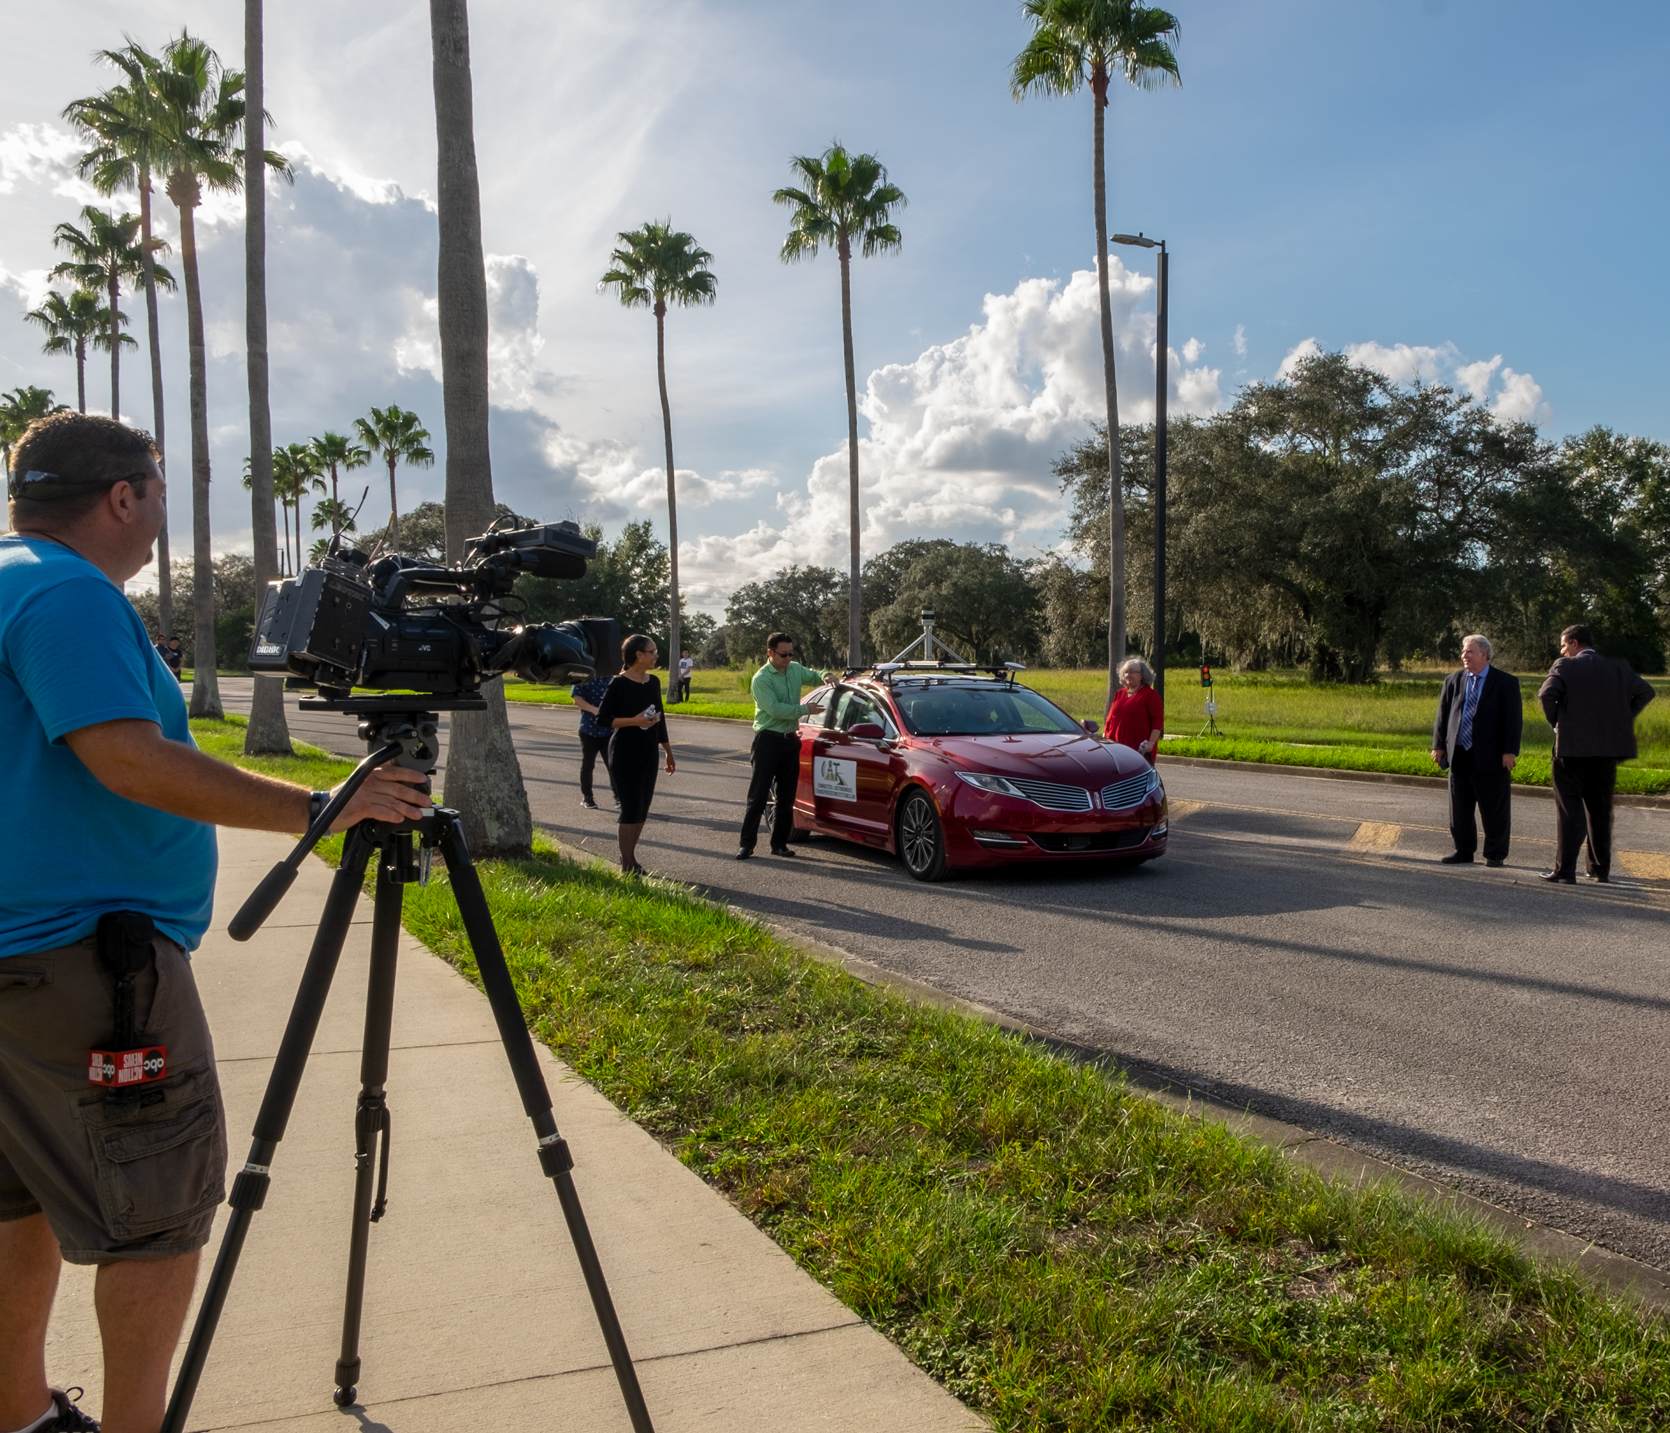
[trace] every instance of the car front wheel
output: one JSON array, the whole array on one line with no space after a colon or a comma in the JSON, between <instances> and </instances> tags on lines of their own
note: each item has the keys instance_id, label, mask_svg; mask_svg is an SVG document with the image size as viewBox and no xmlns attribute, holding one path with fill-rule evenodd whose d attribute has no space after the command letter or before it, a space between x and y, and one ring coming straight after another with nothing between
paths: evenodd
<instances>
[{"instance_id":1,"label":"car front wheel","mask_svg":"<svg viewBox=\"0 0 1670 1433\"><path fill-rule=\"evenodd\" d=\"M947 872L947 863L943 829L933 802L926 794L918 790L907 796L900 810L898 821L898 849L907 871L916 879L927 882L940 880Z\"/></svg>"}]
</instances>

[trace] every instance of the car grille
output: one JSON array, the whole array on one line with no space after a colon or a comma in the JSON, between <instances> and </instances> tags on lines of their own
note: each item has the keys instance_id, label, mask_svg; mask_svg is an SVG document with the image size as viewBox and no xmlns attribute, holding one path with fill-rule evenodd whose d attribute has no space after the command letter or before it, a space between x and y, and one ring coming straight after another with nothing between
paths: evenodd
<instances>
[{"instance_id":1,"label":"car grille","mask_svg":"<svg viewBox=\"0 0 1670 1433\"><path fill-rule=\"evenodd\" d=\"M1042 849L1051 852L1108 851L1126 849L1143 845L1151 833L1146 826L1125 831L1091 834L1057 834L1031 833L1031 840Z\"/></svg>"},{"instance_id":2,"label":"car grille","mask_svg":"<svg viewBox=\"0 0 1670 1433\"><path fill-rule=\"evenodd\" d=\"M1048 810L1059 811L1087 811L1091 809L1091 795L1085 788L1036 780L1006 777L1009 782L1035 804Z\"/></svg>"},{"instance_id":3,"label":"car grille","mask_svg":"<svg viewBox=\"0 0 1670 1433\"><path fill-rule=\"evenodd\" d=\"M1156 782L1155 772L1148 771L1111 784L1103 788L1101 795L1103 808L1110 810L1119 810L1139 805L1146 797Z\"/></svg>"}]
</instances>

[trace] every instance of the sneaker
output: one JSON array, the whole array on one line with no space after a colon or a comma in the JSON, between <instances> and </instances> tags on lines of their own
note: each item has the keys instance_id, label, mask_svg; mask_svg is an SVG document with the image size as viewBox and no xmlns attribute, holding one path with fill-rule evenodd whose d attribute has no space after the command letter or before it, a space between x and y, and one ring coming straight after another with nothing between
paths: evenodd
<instances>
[{"instance_id":1,"label":"sneaker","mask_svg":"<svg viewBox=\"0 0 1670 1433\"><path fill-rule=\"evenodd\" d=\"M582 796L580 804L584 809L593 810L599 809L598 803L591 797Z\"/></svg>"},{"instance_id":2,"label":"sneaker","mask_svg":"<svg viewBox=\"0 0 1670 1433\"><path fill-rule=\"evenodd\" d=\"M85 1395L83 1388L74 1387L66 1391L50 1390L57 1416L39 1427L38 1433L99 1433L100 1423L78 1409L73 1400Z\"/></svg>"}]
</instances>

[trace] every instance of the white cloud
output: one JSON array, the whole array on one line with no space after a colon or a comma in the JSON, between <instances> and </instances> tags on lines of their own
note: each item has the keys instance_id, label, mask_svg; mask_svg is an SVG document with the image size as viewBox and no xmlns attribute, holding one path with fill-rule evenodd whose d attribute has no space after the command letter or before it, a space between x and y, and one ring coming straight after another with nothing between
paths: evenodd
<instances>
[{"instance_id":1,"label":"white cloud","mask_svg":"<svg viewBox=\"0 0 1670 1433\"><path fill-rule=\"evenodd\" d=\"M702 507L751 495L762 488L775 485L775 477L770 471L758 468L739 471L724 471L715 479L705 478L693 470L675 468L679 509ZM664 466L644 469L610 494L640 512L663 513L666 507L666 472Z\"/></svg>"},{"instance_id":2,"label":"white cloud","mask_svg":"<svg viewBox=\"0 0 1670 1433\"><path fill-rule=\"evenodd\" d=\"M1401 343L1390 346L1371 341L1346 345L1343 351L1350 363L1379 372L1397 384L1417 381L1444 384L1458 390L1474 401L1486 405L1498 420L1547 422L1552 416L1541 389L1532 376L1504 366L1502 354L1487 359L1464 363L1457 347L1449 341L1437 346L1413 346ZM1302 361L1322 355L1323 350L1315 337L1304 339L1290 350L1277 370L1278 379L1289 379Z\"/></svg>"},{"instance_id":3,"label":"white cloud","mask_svg":"<svg viewBox=\"0 0 1670 1433\"><path fill-rule=\"evenodd\" d=\"M100 197L91 184L79 177L76 171L85 147L82 141L69 131L47 124L19 123L0 135L0 194L15 193L19 182L49 185L52 192L83 204L99 202Z\"/></svg>"},{"instance_id":4,"label":"white cloud","mask_svg":"<svg viewBox=\"0 0 1670 1433\"><path fill-rule=\"evenodd\" d=\"M1183 345L1182 354L1185 364L1195 364L1206 346L1197 338L1192 337Z\"/></svg>"},{"instance_id":5,"label":"white cloud","mask_svg":"<svg viewBox=\"0 0 1670 1433\"><path fill-rule=\"evenodd\" d=\"M884 366L870 373L860 405L870 431L860 442L862 550L872 554L903 538L933 534L968 540L996 540L1042 550L1056 543L1063 517L1058 481L1050 471L1052 461L1106 412L1094 271L1080 270L1064 285L1052 279L1025 279L1011 293L986 295L983 321L949 344L931 346L912 362ZM804 489L779 492L776 512L737 536L709 535L681 545L681 573L696 603L718 606L740 584L792 563L846 566L849 485L845 443L815 462ZM1154 318L1148 303L1154 280L1125 270L1116 258L1110 271L1123 420L1141 422L1153 418ZM1172 355L1172 408L1183 413L1211 413L1220 403L1220 370L1194 365L1204 347L1194 340Z\"/></svg>"},{"instance_id":6,"label":"white cloud","mask_svg":"<svg viewBox=\"0 0 1670 1433\"><path fill-rule=\"evenodd\" d=\"M1247 352L1247 342L1244 324L1238 324L1233 335L1233 345L1237 356L1245 357Z\"/></svg>"}]
</instances>

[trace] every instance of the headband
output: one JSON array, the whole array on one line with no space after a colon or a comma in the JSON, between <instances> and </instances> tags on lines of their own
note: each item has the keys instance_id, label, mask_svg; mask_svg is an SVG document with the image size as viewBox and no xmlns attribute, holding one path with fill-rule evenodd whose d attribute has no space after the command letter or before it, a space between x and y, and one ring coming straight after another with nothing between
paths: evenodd
<instances>
[{"instance_id":1,"label":"headband","mask_svg":"<svg viewBox=\"0 0 1670 1433\"><path fill-rule=\"evenodd\" d=\"M149 473L139 472L111 479L76 479L38 470L30 470L23 473L11 472L8 485L9 498L36 501L50 501L111 487L120 482L135 482L149 477Z\"/></svg>"}]
</instances>

